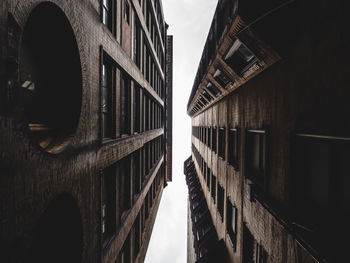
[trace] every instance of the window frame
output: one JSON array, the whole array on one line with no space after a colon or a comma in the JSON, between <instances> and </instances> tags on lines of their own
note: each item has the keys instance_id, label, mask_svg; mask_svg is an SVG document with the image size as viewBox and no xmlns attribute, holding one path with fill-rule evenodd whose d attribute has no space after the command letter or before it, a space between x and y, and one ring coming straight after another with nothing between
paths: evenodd
<instances>
[{"instance_id":1,"label":"window frame","mask_svg":"<svg viewBox=\"0 0 350 263\"><path fill-rule=\"evenodd\" d=\"M250 179L253 183L259 187L259 189L265 191L267 183L267 158L268 154L267 139L268 137L266 129L257 130L253 129L246 130L245 151L245 176ZM250 144L251 142L249 136L252 135L262 137L262 141L259 137L259 168L257 171L253 171L253 167L252 161L252 159L250 155L250 151L254 151L254 147L250 150L251 145Z\"/></svg>"}]
</instances>

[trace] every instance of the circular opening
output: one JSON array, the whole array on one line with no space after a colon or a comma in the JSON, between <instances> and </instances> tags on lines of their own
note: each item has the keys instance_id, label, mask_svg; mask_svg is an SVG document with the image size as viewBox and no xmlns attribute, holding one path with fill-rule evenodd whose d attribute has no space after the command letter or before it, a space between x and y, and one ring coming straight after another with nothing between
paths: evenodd
<instances>
[{"instance_id":1,"label":"circular opening","mask_svg":"<svg viewBox=\"0 0 350 263\"><path fill-rule=\"evenodd\" d=\"M75 38L74 33L68 20L60 8L51 3L42 3L35 8L30 15L24 30L21 49L20 74L21 88L21 100L23 105L26 118L28 122L28 127L34 138L43 149L51 153L56 153L62 151L69 143L70 139L74 134L79 120L81 104L82 88L82 77L80 60L78 48Z\"/></svg>"},{"instance_id":2,"label":"circular opening","mask_svg":"<svg viewBox=\"0 0 350 263\"><path fill-rule=\"evenodd\" d=\"M31 254L31 262L40 263L45 263L49 262L56 263L77 263L82 261L83 237L82 223L79 209L75 201L72 197L64 195L59 197L52 202L45 211L39 220L35 233L34 241L32 245Z\"/></svg>"}]
</instances>

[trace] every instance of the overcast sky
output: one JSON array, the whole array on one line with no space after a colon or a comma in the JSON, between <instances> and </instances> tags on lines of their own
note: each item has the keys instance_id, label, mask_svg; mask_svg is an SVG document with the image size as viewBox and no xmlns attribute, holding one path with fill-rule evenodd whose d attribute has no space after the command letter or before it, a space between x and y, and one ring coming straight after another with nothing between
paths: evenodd
<instances>
[{"instance_id":1,"label":"overcast sky","mask_svg":"<svg viewBox=\"0 0 350 263\"><path fill-rule=\"evenodd\" d=\"M183 171L183 163L190 156L191 148L190 135L191 137L191 122L189 117L186 113L186 106L192 87L209 29L218 0L162 0L165 18L169 26L168 34L173 35L174 44L173 63L173 165L173 181L164 190L163 194L145 261L147 263L183 263L187 262L186 252L187 248L187 188Z\"/></svg>"}]
</instances>

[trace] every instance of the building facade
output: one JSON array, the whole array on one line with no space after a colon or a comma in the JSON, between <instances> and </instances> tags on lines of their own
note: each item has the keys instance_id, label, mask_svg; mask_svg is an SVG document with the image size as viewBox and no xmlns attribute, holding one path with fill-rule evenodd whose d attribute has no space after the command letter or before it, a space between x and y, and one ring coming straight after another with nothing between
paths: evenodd
<instances>
[{"instance_id":1,"label":"building facade","mask_svg":"<svg viewBox=\"0 0 350 263\"><path fill-rule=\"evenodd\" d=\"M219 239L224 240L229 262L299 262L342 262L347 256L350 211L348 206L349 196L350 124L344 119L350 112L347 100L350 91L347 86L350 68L346 61L349 54L348 45L350 38L347 32L347 14L348 4L338 1L331 4L324 1L237 1L219 0L194 82L187 109L192 121L192 158L211 217Z\"/></svg>"},{"instance_id":2,"label":"building facade","mask_svg":"<svg viewBox=\"0 0 350 263\"><path fill-rule=\"evenodd\" d=\"M203 193L195 167L194 163L191 157L185 161L184 168L184 173L186 177L186 182L188 186L189 195L188 202L188 216L187 257L187 263L193 263L198 262L202 263L221 262L225 262L227 257L226 250L223 239L219 240L205 199Z\"/></svg>"},{"instance_id":3,"label":"building facade","mask_svg":"<svg viewBox=\"0 0 350 263\"><path fill-rule=\"evenodd\" d=\"M172 64L172 37L168 36L161 0L99 0L79 1L5 0L0 3L0 196L1 203L0 262L101 262L108 263L143 262L145 256L163 189L171 179L171 132L165 122L171 123L172 80L171 76Z\"/></svg>"}]
</instances>

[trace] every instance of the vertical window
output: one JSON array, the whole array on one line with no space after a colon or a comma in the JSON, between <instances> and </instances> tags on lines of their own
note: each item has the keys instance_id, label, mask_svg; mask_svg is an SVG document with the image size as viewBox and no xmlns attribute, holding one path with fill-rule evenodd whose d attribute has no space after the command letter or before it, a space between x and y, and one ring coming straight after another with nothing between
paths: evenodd
<instances>
[{"instance_id":1,"label":"vertical window","mask_svg":"<svg viewBox=\"0 0 350 263\"><path fill-rule=\"evenodd\" d=\"M140 155L141 157L141 151L139 150L134 153L134 172L133 170L134 178L134 194L136 195L140 193L141 189L141 170L140 168L141 164L141 160Z\"/></svg>"},{"instance_id":2,"label":"vertical window","mask_svg":"<svg viewBox=\"0 0 350 263\"><path fill-rule=\"evenodd\" d=\"M238 133L237 129L230 129L228 132L228 163L233 166L234 166L235 169L238 170Z\"/></svg>"},{"instance_id":3,"label":"vertical window","mask_svg":"<svg viewBox=\"0 0 350 263\"><path fill-rule=\"evenodd\" d=\"M115 225L116 219L116 173L115 166L111 166L103 170L102 185L102 206L101 210L102 216L102 230L103 240L106 241L115 233L116 229L116 223Z\"/></svg>"},{"instance_id":4,"label":"vertical window","mask_svg":"<svg viewBox=\"0 0 350 263\"><path fill-rule=\"evenodd\" d=\"M217 148L216 150L217 146L216 148L217 144L217 128L215 127L213 127L212 134L212 149L216 154Z\"/></svg>"},{"instance_id":5,"label":"vertical window","mask_svg":"<svg viewBox=\"0 0 350 263\"><path fill-rule=\"evenodd\" d=\"M265 131L257 130L251 130L247 132L246 158L247 176L259 186L264 190L265 179L266 157L266 136Z\"/></svg>"},{"instance_id":6,"label":"vertical window","mask_svg":"<svg viewBox=\"0 0 350 263\"><path fill-rule=\"evenodd\" d=\"M118 263L129 263L131 262L130 257L130 233L125 241L120 253L118 257Z\"/></svg>"},{"instance_id":7,"label":"vertical window","mask_svg":"<svg viewBox=\"0 0 350 263\"><path fill-rule=\"evenodd\" d=\"M124 14L124 18L127 23L130 24L130 6L128 1L127 0L123 1L125 2Z\"/></svg>"},{"instance_id":8,"label":"vertical window","mask_svg":"<svg viewBox=\"0 0 350 263\"><path fill-rule=\"evenodd\" d=\"M102 74L102 138L112 138L114 130L113 127L113 93L114 89L113 84L113 72L114 74L113 66L110 60L109 60L104 53L103 57Z\"/></svg>"},{"instance_id":9,"label":"vertical window","mask_svg":"<svg viewBox=\"0 0 350 263\"><path fill-rule=\"evenodd\" d=\"M140 24L139 22L136 15L133 17L135 17L133 33L133 55L135 64L140 68L141 64L141 40Z\"/></svg>"},{"instance_id":10,"label":"vertical window","mask_svg":"<svg viewBox=\"0 0 350 263\"><path fill-rule=\"evenodd\" d=\"M339 218L338 223L347 221L350 210L348 203L350 199L350 176L350 138L302 134L299 134L294 137L292 148L292 175L291 179L292 187L292 200L299 224L304 224L315 231L318 224L328 224L328 218L323 215L330 213L336 218Z\"/></svg>"},{"instance_id":11,"label":"vertical window","mask_svg":"<svg viewBox=\"0 0 350 263\"><path fill-rule=\"evenodd\" d=\"M131 186L130 165L130 157L126 157L123 159L118 163L119 173L118 177L119 181L118 193L119 197L120 214L121 220L123 219L126 212L131 206Z\"/></svg>"},{"instance_id":12,"label":"vertical window","mask_svg":"<svg viewBox=\"0 0 350 263\"><path fill-rule=\"evenodd\" d=\"M136 85L136 83L135 82L134 89L133 105L134 119L133 117L134 125L134 133L140 133L141 131L141 124L140 119L141 113L140 108L141 110L140 103L140 87Z\"/></svg>"},{"instance_id":13,"label":"vertical window","mask_svg":"<svg viewBox=\"0 0 350 263\"><path fill-rule=\"evenodd\" d=\"M226 215L226 227L231 240L234 248L234 252L236 249L236 245L237 227L237 208L233 205L232 204L228 197L226 203L227 210Z\"/></svg>"},{"instance_id":14,"label":"vertical window","mask_svg":"<svg viewBox=\"0 0 350 263\"><path fill-rule=\"evenodd\" d=\"M226 137L225 128L220 128L219 131L219 149L218 153L219 157L222 157L220 158L225 159L225 151L226 141Z\"/></svg>"},{"instance_id":15,"label":"vertical window","mask_svg":"<svg viewBox=\"0 0 350 263\"><path fill-rule=\"evenodd\" d=\"M141 244L141 228L140 230L141 225L140 218L140 213L136 218L135 222L134 223L134 260L136 259L140 250Z\"/></svg>"},{"instance_id":16,"label":"vertical window","mask_svg":"<svg viewBox=\"0 0 350 263\"><path fill-rule=\"evenodd\" d=\"M224 216L224 206L225 194L224 189L219 183L218 185L218 197L217 202L218 210L220 214L222 220L223 222Z\"/></svg>"},{"instance_id":17,"label":"vertical window","mask_svg":"<svg viewBox=\"0 0 350 263\"><path fill-rule=\"evenodd\" d=\"M121 133L122 135L126 135L130 134L130 123L131 119L130 116L131 112L130 107L131 103L130 94L131 87L130 86L131 82L127 75L124 73L122 73L121 82L121 103L120 107L121 113L121 125L120 123L121 129Z\"/></svg>"},{"instance_id":18,"label":"vertical window","mask_svg":"<svg viewBox=\"0 0 350 263\"><path fill-rule=\"evenodd\" d=\"M105 24L110 30L111 32L113 29L113 15L112 0L103 0L102 11L102 20L103 24Z\"/></svg>"},{"instance_id":19,"label":"vertical window","mask_svg":"<svg viewBox=\"0 0 350 263\"><path fill-rule=\"evenodd\" d=\"M212 173L211 180L211 194L215 204L216 200L216 178Z\"/></svg>"}]
</instances>

